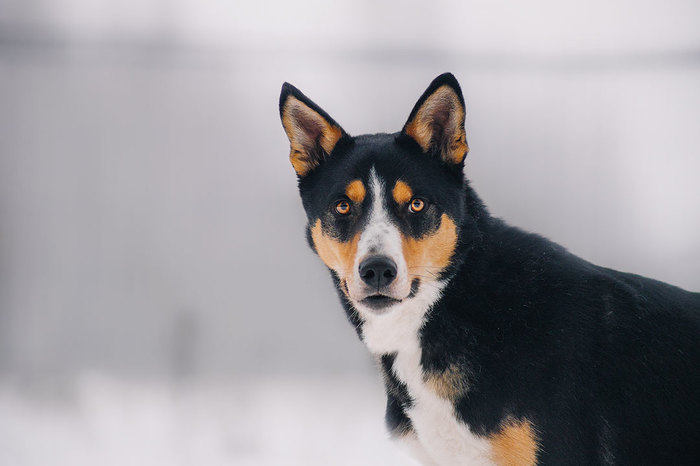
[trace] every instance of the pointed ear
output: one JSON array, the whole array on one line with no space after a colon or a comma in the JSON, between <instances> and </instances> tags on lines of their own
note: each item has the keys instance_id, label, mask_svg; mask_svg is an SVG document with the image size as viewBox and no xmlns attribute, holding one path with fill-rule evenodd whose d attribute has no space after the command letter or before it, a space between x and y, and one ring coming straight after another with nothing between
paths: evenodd
<instances>
[{"instance_id":1,"label":"pointed ear","mask_svg":"<svg viewBox=\"0 0 700 466\"><path fill-rule=\"evenodd\" d=\"M451 164L461 164L469 151L464 127L465 115L465 108L464 101L460 87L455 77L450 73L446 73L437 77L430 85L415 105L402 131L402 135L412 138L425 152L437 155L445 162Z\"/></svg>"},{"instance_id":2,"label":"pointed ear","mask_svg":"<svg viewBox=\"0 0 700 466\"><path fill-rule=\"evenodd\" d=\"M348 136L339 125L324 111L309 99L295 87L288 83L284 83L281 93L279 106L282 123L290 142L290 160L299 177L303 177L320 164L328 157L341 139Z\"/></svg>"}]
</instances>

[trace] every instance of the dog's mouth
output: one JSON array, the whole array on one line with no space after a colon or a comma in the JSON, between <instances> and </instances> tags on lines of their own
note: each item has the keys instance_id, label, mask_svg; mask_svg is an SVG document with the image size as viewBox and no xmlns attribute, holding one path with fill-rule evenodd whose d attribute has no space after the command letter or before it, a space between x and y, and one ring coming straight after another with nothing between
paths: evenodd
<instances>
[{"instance_id":1,"label":"dog's mouth","mask_svg":"<svg viewBox=\"0 0 700 466\"><path fill-rule=\"evenodd\" d=\"M360 301L362 304L375 311L382 311L393 305L401 302L401 300L393 298L392 297L380 294L375 294L365 298Z\"/></svg>"},{"instance_id":2,"label":"dog's mouth","mask_svg":"<svg viewBox=\"0 0 700 466\"><path fill-rule=\"evenodd\" d=\"M412 298L416 295L420 283L420 279L414 279L411 284L411 288L409 294L403 299L398 299L379 293L368 296L361 300L359 302L374 311L380 313L386 310L393 305L403 302L403 300Z\"/></svg>"}]
</instances>

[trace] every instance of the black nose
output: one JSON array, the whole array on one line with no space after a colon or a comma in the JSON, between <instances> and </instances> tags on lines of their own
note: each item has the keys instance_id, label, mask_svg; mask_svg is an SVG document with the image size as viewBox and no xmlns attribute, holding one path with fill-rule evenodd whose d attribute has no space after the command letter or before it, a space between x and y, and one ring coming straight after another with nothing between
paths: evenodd
<instances>
[{"instance_id":1,"label":"black nose","mask_svg":"<svg viewBox=\"0 0 700 466\"><path fill-rule=\"evenodd\" d=\"M389 258L385 256L372 256L362 261L359 267L359 272L360 276L365 283L370 286L379 289L388 285L395 279L397 271L395 263Z\"/></svg>"}]
</instances>

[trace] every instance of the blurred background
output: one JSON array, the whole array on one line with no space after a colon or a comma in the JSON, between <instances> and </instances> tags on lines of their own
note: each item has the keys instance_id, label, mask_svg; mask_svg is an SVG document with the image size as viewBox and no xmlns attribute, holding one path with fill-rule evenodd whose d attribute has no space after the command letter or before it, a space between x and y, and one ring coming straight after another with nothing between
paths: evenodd
<instances>
[{"instance_id":1,"label":"blurred background","mask_svg":"<svg viewBox=\"0 0 700 466\"><path fill-rule=\"evenodd\" d=\"M696 0L555 1L383 1L65 0L0 0L0 465L376 465L409 464L386 439L383 426L383 390L372 360L345 319L324 266L305 245L303 214L276 105L282 83L289 80L317 102L351 134L400 130L417 98L436 75L449 70L460 80L467 104L468 176L493 213L516 225L545 235L590 261L700 291L700 8Z\"/></svg>"}]
</instances>

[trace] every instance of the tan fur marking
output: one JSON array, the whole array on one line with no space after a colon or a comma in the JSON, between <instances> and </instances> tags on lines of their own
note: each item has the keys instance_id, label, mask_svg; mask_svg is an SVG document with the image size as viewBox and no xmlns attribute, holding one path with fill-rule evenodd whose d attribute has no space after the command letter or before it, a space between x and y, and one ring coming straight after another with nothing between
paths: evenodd
<instances>
[{"instance_id":1,"label":"tan fur marking","mask_svg":"<svg viewBox=\"0 0 700 466\"><path fill-rule=\"evenodd\" d=\"M402 235L402 247L410 278L421 278L422 281L435 278L439 272L448 266L456 245L457 237L457 229L455 223L444 213L441 218L440 228L435 233L421 239L410 238Z\"/></svg>"},{"instance_id":2,"label":"tan fur marking","mask_svg":"<svg viewBox=\"0 0 700 466\"><path fill-rule=\"evenodd\" d=\"M326 154L330 154L335 146L342 136L342 129L327 122L322 116L295 97L291 96L285 101L282 119L282 123L290 142L290 160L296 172L302 177L319 164L319 160L313 153L318 143Z\"/></svg>"},{"instance_id":3,"label":"tan fur marking","mask_svg":"<svg viewBox=\"0 0 700 466\"><path fill-rule=\"evenodd\" d=\"M337 273L341 279L346 279L351 276L358 242L361 234L358 234L347 243L336 240L327 235L323 232L320 218L314 225L311 230L312 237L317 254L326 265Z\"/></svg>"},{"instance_id":4,"label":"tan fur marking","mask_svg":"<svg viewBox=\"0 0 700 466\"><path fill-rule=\"evenodd\" d=\"M466 392L468 387L463 373L458 366L450 365L442 372L437 372L429 373L425 378L426 383L436 394L442 398L454 401L460 396Z\"/></svg>"},{"instance_id":5,"label":"tan fur marking","mask_svg":"<svg viewBox=\"0 0 700 466\"><path fill-rule=\"evenodd\" d=\"M346 279L343 279L341 282L341 288L344 294L349 297L349 292Z\"/></svg>"},{"instance_id":6,"label":"tan fur marking","mask_svg":"<svg viewBox=\"0 0 700 466\"><path fill-rule=\"evenodd\" d=\"M398 180L395 185L392 191L393 199L399 204L403 204L409 202L413 196L412 189L404 181Z\"/></svg>"},{"instance_id":7,"label":"tan fur marking","mask_svg":"<svg viewBox=\"0 0 700 466\"><path fill-rule=\"evenodd\" d=\"M444 126L443 130L449 139L441 149L441 156L445 162L456 164L462 162L469 149L466 140L466 136L464 128L464 111L458 97L450 86L443 85L434 92L422 105L412 120L406 127L405 132L417 142L426 153L434 142L434 128L432 124L434 120L436 112L447 107L451 109L449 121Z\"/></svg>"},{"instance_id":8,"label":"tan fur marking","mask_svg":"<svg viewBox=\"0 0 700 466\"><path fill-rule=\"evenodd\" d=\"M526 420L523 421L511 419L507 419L501 426L500 431L489 437L492 448L492 460L500 466L527 466L536 465L537 457L537 452L539 447L535 432L530 421Z\"/></svg>"},{"instance_id":9,"label":"tan fur marking","mask_svg":"<svg viewBox=\"0 0 700 466\"><path fill-rule=\"evenodd\" d=\"M366 194L366 190L364 185L360 179L351 181L346 188L345 193L349 199L350 199L354 202L359 203L363 202Z\"/></svg>"}]
</instances>

